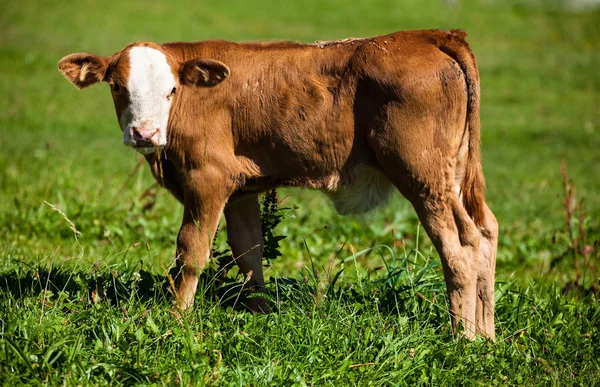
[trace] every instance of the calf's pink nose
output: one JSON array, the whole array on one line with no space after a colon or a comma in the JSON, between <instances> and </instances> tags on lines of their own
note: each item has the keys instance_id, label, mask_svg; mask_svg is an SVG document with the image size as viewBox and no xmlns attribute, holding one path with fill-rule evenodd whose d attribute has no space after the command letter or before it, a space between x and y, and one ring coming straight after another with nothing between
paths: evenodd
<instances>
[{"instance_id":1,"label":"calf's pink nose","mask_svg":"<svg viewBox=\"0 0 600 387\"><path fill-rule=\"evenodd\" d=\"M131 127L131 131L130 133L133 140L136 146L140 146L144 145L149 146L155 146L159 145L159 128Z\"/></svg>"}]
</instances>

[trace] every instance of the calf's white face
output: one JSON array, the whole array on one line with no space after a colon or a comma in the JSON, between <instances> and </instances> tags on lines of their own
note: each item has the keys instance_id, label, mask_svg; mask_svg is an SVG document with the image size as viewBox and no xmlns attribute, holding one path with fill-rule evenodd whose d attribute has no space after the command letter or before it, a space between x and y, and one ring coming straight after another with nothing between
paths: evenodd
<instances>
[{"instance_id":1,"label":"calf's white face","mask_svg":"<svg viewBox=\"0 0 600 387\"><path fill-rule=\"evenodd\" d=\"M172 100L177 88L177 82L165 55L160 51L150 47L142 46L134 46L126 54L129 58L129 79L127 80L126 91L119 90L122 86L112 86L114 93L127 92L128 104L121 112L117 111L120 126L123 132L125 145L131 146L142 153L150 153L154 151L154 147L161 147L167 144L167 127ZM115 91L115 87L119 89Z\"/></svg>"}]
</instances>

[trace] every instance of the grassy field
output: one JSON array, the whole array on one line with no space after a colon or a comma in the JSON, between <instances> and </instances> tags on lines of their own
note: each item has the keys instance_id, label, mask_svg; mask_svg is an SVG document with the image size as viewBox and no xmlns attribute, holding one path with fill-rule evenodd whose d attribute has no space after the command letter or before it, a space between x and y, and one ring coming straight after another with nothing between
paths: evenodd
<instances>
[{"instance_id":1,"label":"grassy field","mask_svg":"<svg viewBox=\"0 0 600 387\"><path fill-rule=\"evenodd\" d=\"M594 385L600 378L600 304L593 285L598 273L600 226L600 10L572 11L560 1L459 1L387 0L263 2L226 1L126 3L128 2L68 1L3 2L0 18L0 88L3 107L0 112L0 384L99 385L469 385ZM386 207L358 219L336 216L324 195L313 192L280 189L282 223L273 231L282 237L281 254L266 271L275 311L268 315L254 316L242 310L235 291L241 281L235 269L204 277L195 308L183 317L172 313L164 274L172 263L182 207L164 191L151 189L153 178L134 152L123 147L107 85L78 92L56 71L57 61L67 54L84 51L108 56L133 40L169 41L219 38L235 40L282 39L309 41L373 35L416 28L464 28L478 59L482 82L482 141L489 202L501 225L497 280L497 342L467 342L451 334L447 302L438 258L407 202L398 196ZM560 163L564 160L574 192L566 202ZM221 231L214 248L226 254L226 236Z\"/></svg>"}]
</instances>

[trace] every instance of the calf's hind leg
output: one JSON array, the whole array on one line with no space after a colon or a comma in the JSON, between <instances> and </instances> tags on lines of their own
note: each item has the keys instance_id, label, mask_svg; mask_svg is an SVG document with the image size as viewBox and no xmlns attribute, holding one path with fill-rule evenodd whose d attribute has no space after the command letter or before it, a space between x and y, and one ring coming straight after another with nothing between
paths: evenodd
<instances>
[{"instance_id":1,"label":"calf's hind leg","mask_svg":"<svg viewBox=\"0 0 600 387\"><path fill-rule=\"evenodd\" d=\"M398 130L390 123L382 129L381 133L371 139L370 144L375 153L378 162L387 177L412 204L441 258L450 304L452 328L456 333L461 323L466 337L473 339L477 331L476 320L478 265L480 251L481 233L465 209L455 188L455 172L456 164L453 158L460 139L436 131L438 124L429 117L415 117L390 111L388 115L396 121L404 123L404 130ZM431 144L427 143L427 139L438 135L441 144L449 144L444 147L435 147ZM448 130L448 133L461 132Z\"/></svg>"},{"instance_id":2,"label":"calf's hind leg","mask_svg":"<svg viewBox=\"0 0 600 387\"><path fill-rule=\"evenodd\" d=\"M480 251L477 272L477 296L476 315L477 333L493 340L495 339L494 312L495 303L494 294L495 272L498 233L498 224L496 218L487 205L485 205L484 214L484 220L480 230L481 234Z\"/></svg>"},{"instance_id":3,"label":"calf's hind leg","mask_svg":"<svg viewBox=\"0 0 600 387\"><path fill-rule=\"evenodd\" d=\"M463 327L466 338L473 339L477 331L476 318L477 282L477 273L480 244L480 233L464 208L457 194L453 193L446 200L434 195L422 200L412 198L412 202L424 227L432 241L441 258L450 304L451 319L453 331L457 333L460 323Z\"/></svg>"}]
</instances>

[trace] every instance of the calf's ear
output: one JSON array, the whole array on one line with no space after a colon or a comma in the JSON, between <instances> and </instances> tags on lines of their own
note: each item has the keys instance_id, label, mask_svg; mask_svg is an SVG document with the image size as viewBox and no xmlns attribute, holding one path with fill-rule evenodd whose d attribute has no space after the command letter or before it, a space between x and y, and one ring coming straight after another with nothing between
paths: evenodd
<instances>
[{"instance_id":1,"label":"calf's ear","mask_svg":"<svg viewBox=\"0 0 600 387\"><path fill-rule=\"evenodd\" d=\"M180 83L187 85L206 87L213 87L225 80L230 74L230 70L227 65L216 60L208 59L192 59L181 64L179 68L179 73Z\"/></svg>"},{"instance_id":2,"label":"calf's ear","mask_svg":"<svg viewBox=\"0 0 600 387\"><path fill-rule=\"evenodd\" d=\"M104 79L108 65L108 59L91 54L83 53L78 53L69 55L60 60L58 64L59 71L63 74L64 77L72 83L79 89L84 88L101 81Z\"/></svg>"}]
</instances>

